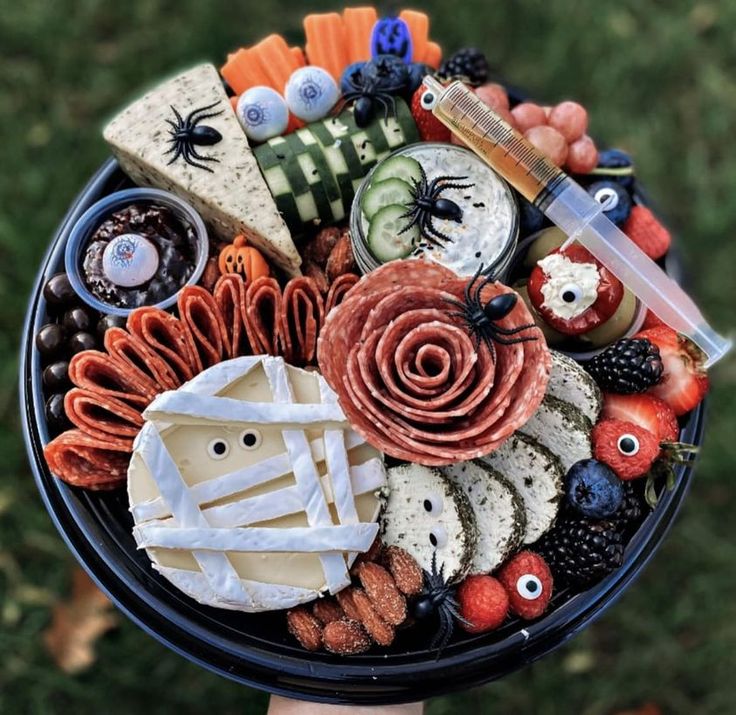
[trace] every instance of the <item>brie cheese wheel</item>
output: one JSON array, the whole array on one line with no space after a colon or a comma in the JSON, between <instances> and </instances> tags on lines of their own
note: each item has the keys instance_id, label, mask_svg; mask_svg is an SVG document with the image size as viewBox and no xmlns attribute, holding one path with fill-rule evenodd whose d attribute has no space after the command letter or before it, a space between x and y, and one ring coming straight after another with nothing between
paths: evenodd
<instances>
[{"instance_id":1,"label":"brie cheese wheel","mask_svg":"<svg viewBox=\"0 0 736 715\"><path fill-rule=\"evenodd\" d=\"M208 605L251 612L286 608L315 599L326 590L333 594L350 583L349 568L358 552L367 551L378 533L379 495L387 480L381 454L352 431L332 391L320 375L289 366L281 358L252 355L214 365L177 390L158 395L143 415L147 420L137 438L128 474L128 490L136 543L147 552L154 568L193 599Z\"/></svg>"},{"instance_id":2,"label":"brie cheese wheel","mask_svg":"<svg viewBox=\"0 0 736 715\"><path fill-rule=\"evenodd\" d=\"M243 129L232 108L214 65L205 64L193 68L156 87L116 116L105 128L104 137L123 168L135 183L171 191L190 203L201 215L204 221L227 243L240 233L289 275L299 275L301 259L258 166ZM174 142L172 131L188 120L193 121L191 142Z\"/></svg>"}]
</instances>

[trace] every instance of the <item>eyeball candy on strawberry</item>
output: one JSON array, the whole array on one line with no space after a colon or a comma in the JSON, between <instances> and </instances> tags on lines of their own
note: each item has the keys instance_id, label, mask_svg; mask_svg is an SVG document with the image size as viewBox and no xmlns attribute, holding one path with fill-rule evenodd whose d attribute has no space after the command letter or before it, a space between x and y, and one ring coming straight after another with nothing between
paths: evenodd
<instances>
[{"instance_id":1,"label":"eyeball candy on strawberry","mask_svg":"<svg viewBox=\"0 0 736 715\"><path fill-rule=\"evenodd\" d=\"M247 137L254 142L263 142L269 139L282 134L286 131L289 120L289 112L284 98L272 88L265 86L254 86L246 91L239 97L236 107L236 112Z\"/></svg>"},{"instance_id":2,"label":"eyeball candy on strawberry","mask_svg":"<svg viewBox=\"0 0 736 715\"><path fill-rule=\"evenodd\" d=\"M642 331L634 337L647 339L658 347L664 367L663 374L659 383L650 388L646 393L660 398L669 404L677 415L681 416L693 409L702 401L709 388L709 381L704 365L705 357L695 344L669 327L665 325Z\"/></svg>"},{"instance_id":3,"label":"eyeball candy on strawberry","mask_svg":"<svg viewBox=\"0 0 736 715\"><path fill-rule=\"evenodd\" d=\"M629 480L645 476L660 453L660 442L656 435L637 424L620 420L604 419L595 426L591 434L593 453L596 459L608 466L623 480Z\"/></svg>"},{"instance_id":4,"label":"eyeball candy on strawberry","mask_svg":"<svg viewBox=\"0 0 736 715\"><path fill-rule=\"evenodd\" d=\"M306 122L313 122L326 117L337 102L340 96L340 91L334 79L325 69L315 66L305 66L294 71L287 82L284 91L287 106L293 115Z\"/></svg>"},{"instance_id":5,"label":"eyeball candy on strawberry","mask_svg":"<svg viewBox=\"0 0 736 715\"><path fill-rule=\"evenodd\" d=\"M543 558L534 552L526 550L518 553L503 566L498 574L498 579L507 591L510 611L514 614L526 620L534 619L542 615L550 602L553 590L553 579L551 571Z\"/></svg>"},{"instance_id":6,"label":"eyeball candy on strawberry","mask_svg":"<svg viewBox=\"0 0 736 715\"><path fill-rule=\"evenodd\" d=\"M566 248L555 250L539 261L532 271L527 284L528 295L533 306L550 327L566 335L581 335L601 325L613 315L623 299L624 291L622 283L581 245L574 244Z\"/></svg>"},{"instance_id":7,"label":"eyeball candy on strawberry","mask_svg":"<svg viewBox=\"0 0 736 715\"><path fill-rule=\"evenodd\" d=\"M413 93L411 104L411 113L417 126L420 137L422 141L431 142L450 142L451 136L451 132L432 112L436 99L433 92L420 85L418 89Z\"/></svg>"},{"instance_id":8,"label":"eyeball candy on strawberry","mask_svg":"<svg viewBox=\"0 0 736 715\"><path fill-rule=\"evenodd\" d=\"M568 503L584 517L595 519L606 519L617 512L624 498L624 490L622 481L606 464L596 459L585 459L577 462L570 467L565 478L565 493Z\"/></svg>"},{"instance_id":9,"label":"eyeball candy on strawberry","mask_svg":"<svg viewBox=\"0 0 736 715\"><path fill-rule=\"evenodd\" d=\"M509 608L509 596L506 589L499 580L491 576L482 574L469 576L464 579L457 589L456 597L459 607L459 612L463 620L458 621L462 628L470 633L481 633L493 630L499 627L506 618Z\"/></svg>"}]
</instances>

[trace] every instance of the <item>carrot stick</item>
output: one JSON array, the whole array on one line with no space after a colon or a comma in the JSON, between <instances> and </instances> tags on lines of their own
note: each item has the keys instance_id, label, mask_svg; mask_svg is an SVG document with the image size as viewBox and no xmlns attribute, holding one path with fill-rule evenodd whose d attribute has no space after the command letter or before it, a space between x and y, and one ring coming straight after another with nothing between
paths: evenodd
<instances>
[{"instance_id":1,"label":"carrot stick","mask_svg":"<svg viewBox=\"0 0 736 715\"><path fill-rule=\"evenodd\" d=\"M299 47L291 47L290 51L294 59L294 61L297 67L298 68L306 66L306 59L303 50Z\"/></svg>"},{"instance_id":2,"label":"carrot stick","mask_svg":"<svg viewBox=\"0 0 736 715\"><path fill-rule=\"evenodd\" d=\"M286 83L291 75L298 67L292 54L286 42L281 35L273 34L262 40L251 49L257 55L262 71L269 79L268 84L279 93L283 93Z\"/></svg>"},{"instance_id":3,"label":"carrot stick","mask_svg":"<svg viewBox=\"0 0 736 715\"><path fill-rule=\"evenodd\" d=\"M234 112L236 112L237 108L237 105L239 97L237 95L229 98L230 103Z\"/></svg>"},{"instance_id":4,"label":"carrot stick","mask_svg":"<svg viewBox=\"0 0 736 715\"><path fill-rule=\"evenodd\" d=\"M338 13L308 14L304 19L304 26L306 38L307 55L310 63L324 68L338 81L344 69L347 65L347 51L345 39L345 31L342 18Z\"/></svg>"},{"instance_id":5,"label":"carrot stick","mask_svg":"<svg viewBox=\"0 0 736 715\"><path fill-rule=\"evenodd\" d=\"M368 61L371 57L370 42L373 28L378 19L377 10L373 7L360 7L356 8L346 8L343 12L343 16L346 38L348 62Z\"/></svg>"},{"instance_id":6,"label":"carrot stick","mask_svg":"<svg viewBox=\"0 0 736 715\"><path fill-rule=\"evenodd\" d=\"M240 94L253 86L269 84L268 77L261 71L259 62L252 49L242 48L229 56L227 61L220 70L222 75L236 94Z\"/></svg>"},{"instance_id":7,"label":"carrot stick","mask_svg":"<svg viewBox=\"0 0 736 715\"><path fill-rule=\"evenodd\" d=\"M442 49L440 45L434 42L428 42L423 61L426 64L435 69L439 68L442 60Z\"/></svg>"},{"instance_id":8,"label":"carrot stick","mask_svg":"<svg viewBox=\"0 0 736 715\"><path fill-rule=\"evenodd\" d=\"M429 19L426 13L409 10L404 10L399 14L399 18L403 20L409 28L412 37L413 49L412 61L416 62L421 62L426 54L429 32Z\"/></svg>"}]
</instances>

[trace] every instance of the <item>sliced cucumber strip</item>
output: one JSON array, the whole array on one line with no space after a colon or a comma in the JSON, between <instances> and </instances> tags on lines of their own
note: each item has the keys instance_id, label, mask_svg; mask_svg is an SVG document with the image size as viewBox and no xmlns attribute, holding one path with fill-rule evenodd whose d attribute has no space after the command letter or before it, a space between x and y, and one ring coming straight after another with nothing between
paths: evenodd
<instances>
[{"instance_id":1,"label":"sliced cucumber strip","mask_svg":"<svg viewBox=\"0 0 736 715\"><path fill-rule=\"evenodd\" d=\"M422 170L420 164L416 160L406 156L394 156L383 161L380 166L376 169L371 179L374 184L392 178L397 178L404 181L411 186L414 181L420 182L422 177Z\"/></svg>"},{"instance_id":2,"label":"sliced cucumber strip","mask_svg":"<svg viewBox=\"0 0 736 715\"><path fill-rule=\"evenodd\" d=\"M371 220L376 213L381 209L390 205L402 205L407 206L412 202L413 198L411 188L406 182L400 179L393 178L377 183L373 182L370 187L363 196L361 203L361 207L367 219Z\"/></svg>"},{"instance_id":3,"label":"sliced cucumber strip","mask_svg":"<svg viewBox=\"0 0 736 715\"><path fill-rule=\"evenodd\" d=\"M389 205L379 210L374 216L369 225L367 239L368 247L375 258L382 262L386 262L405 257L411 252L420 237L419 227L415 225L404 231L411 220L404 216L408 210L404 205Z\"/></svg>"}]
</instances>

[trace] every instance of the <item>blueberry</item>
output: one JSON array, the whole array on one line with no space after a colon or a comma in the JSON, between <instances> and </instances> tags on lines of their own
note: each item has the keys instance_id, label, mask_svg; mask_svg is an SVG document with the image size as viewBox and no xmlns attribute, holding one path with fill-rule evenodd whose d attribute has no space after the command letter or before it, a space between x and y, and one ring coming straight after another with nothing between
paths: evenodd
<instances>
[{"instance_id":1,"label":"blueberry","mask_svg":"<svg viewBox=\"0 0 736 715\"><path fill-rule=\"evenodd\" d=\"M625 188L632 189L634 182L634 166L632 158L624 151L617 149L607 149L599 152L598 167L597 165L596 174L616 182ZM610 169L610 173L606 171Z\"/></svg>"},{"instance_id":2,"label":"blueberry","mask_svg":"<svg viewBox=\"0 0 736 715\"><path fill-rule=\"evenodd\" d=\"M366 62L361 61L350 64L343 72L340 82L340 89L343 94L347 94L351 92L359 90L362 85L362 72Z\"/></svg>"},{"instance_id":3,"label":"blueberry","mask_svg":"<svg viewBox=\"0 0 736 715\"><path fill-rule=\"evenodd\" d=\"M375 91L398 93L404 90L408 82L409 72L407 65L400 59L393 55L378 55L367 62L361 70L364 83L370 83Z\"/></svg>"},{"instance_id":4,"label":"blueberry","mask_svg":"<svg viewBox=\"0 0 736 715\"><path fill-rule=\"evenodd\" d=\"M594 459L587 459L576 462L567 473L565 481L566 497L570 505L584 516L589 518L600 519L608 518L618 510L622 503L624 496L624 489L622 481L608 466Z\"/></svg>"},{"instance_id":5,"label":"blueberry","mask_svg":"<svg viewBox=\"0 0 736 715\"><path fill-rule=\"evenodd\" d=\"M626 221L631 213L632 205L632 200L627 190L615 181L604 180L595 182L588 187L588 192L593 198L604 206L604 213L606 217L618 226L622 226Z\"/></svg>"},{"instance_id":6,"label":"blueberry","mask_svg":"<svg viewBox=\"0 0 736 715\"><path fill-rule=\"evenodd\" d=\"M540 231L545 225L547 220L543 212L523 197L519 195L518 197L520 226L519 231L521 237L524 238Z\"/></svg>"}]
</instances>

